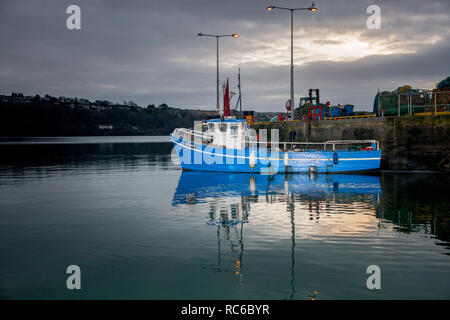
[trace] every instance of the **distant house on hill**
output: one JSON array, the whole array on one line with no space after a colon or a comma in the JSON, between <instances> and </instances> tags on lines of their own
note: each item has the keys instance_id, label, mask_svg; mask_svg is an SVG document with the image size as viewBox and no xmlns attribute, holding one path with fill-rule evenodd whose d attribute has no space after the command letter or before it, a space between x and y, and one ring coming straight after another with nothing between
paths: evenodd
<instances>
[{"instance_id":1,"label":"distant house on hill","mask_svg":"<svg viewBox=\"0 0 450 320\"><path fill-rule=\"evenodd\" d=\"M113 125L111 124L99 124L98 127L99 129L104 130L111 130L113 129Z\"/></svg>"},{"instance_id":2,"label":"distant house on hill","mask_svg":"<svg viewBox=\"0 0 450 320\"><path fill-rule=\"evenodd\" d=\"M90 103L90 101L86 99L80 99L77 101L81 104L85 104L89 105Z\"/></svg>"},{"instance_id":3,"label":"distant house on hill","mask_svg":"<svg viewBox=\"0 0 450 320\"><path fill-rule=\"evenodd\" d=\"M117 105L116 108L123 110L130 110L131 107L127 105Z\"/></svg>"},{"instance_id":4,"label":"distant house on hill","mask_svg":"<svg viewBox=\"0 0 450 320\"><path fill-rule=\"evenodd\" d=\"M75 107L77 108L87 110L89 110L90 106L89 104L79 104Z\"/></svg>"},{"instance_id":5,"label":"distant house on hill","mask_svg":"<svg viewBox=\"0 0 450 320\"><path fill-rule=\"evenodd\" d=\"M100 111L102 111L106 109L106 107L100 104L94 104L90 106L90 109Z\"/></svg>"},{"instance_id":6,"label":"distant house on hill","mask_svg":"<svg viewBox=\"0 0 450 320\"><path fill-rule=\"evenodd\" d=\"M11 101L11 97L9 96L1 95L0 98L1 101L6 103Z\"/></svg>"}]
</instances>

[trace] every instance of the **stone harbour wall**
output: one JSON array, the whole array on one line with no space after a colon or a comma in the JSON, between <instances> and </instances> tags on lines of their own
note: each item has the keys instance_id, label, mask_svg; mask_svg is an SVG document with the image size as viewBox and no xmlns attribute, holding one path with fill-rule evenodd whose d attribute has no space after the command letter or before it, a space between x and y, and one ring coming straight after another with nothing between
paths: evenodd
<instances>
[{"instance_id":1,"label":"stone harbour wall","mask_svg":"<svg viewBox=\"0 0 450 320\"><path fill-rule=\"evenodd\" d=\"M270 129L280 129L280 141L316 142L332 140L374 139L379 141L382 149L382 169L393 170L449 171L450 167L450 115L439 115L437 116L420 116L384 117L353 119L315 121L308 123L304 121L295 121L268 123L258 123L252 126L256 129L267 129L270 137Z\"/></svg>"}]
</instances>

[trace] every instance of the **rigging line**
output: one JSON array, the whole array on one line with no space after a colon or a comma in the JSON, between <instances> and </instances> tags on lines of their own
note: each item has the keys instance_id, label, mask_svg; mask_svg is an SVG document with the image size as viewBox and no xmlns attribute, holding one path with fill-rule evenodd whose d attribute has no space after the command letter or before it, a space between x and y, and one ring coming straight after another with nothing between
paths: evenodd
<instances>
[{"instance_id":1,"label":"rigging line","mask_svg":"<svg viewBox=\"0 0 450 320\"><path fill-rule=\"evenodd\" d=\"M242 52L241 48L242 50L241 43L241 39L239 36L238 40L238 44L239 56L238 65L240 69L241 66L241 58Z\"/></svg>"}]
</instances>

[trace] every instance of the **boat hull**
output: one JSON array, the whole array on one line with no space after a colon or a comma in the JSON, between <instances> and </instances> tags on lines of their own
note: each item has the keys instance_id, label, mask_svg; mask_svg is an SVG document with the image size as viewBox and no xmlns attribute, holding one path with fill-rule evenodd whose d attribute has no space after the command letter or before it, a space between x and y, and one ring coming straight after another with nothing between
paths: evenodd
<instances>
[{"instance_id":1,"label":"boat hull","mask_svg":"<svg viewBox=\"0 0 450 320\"><path fill-rule=\"evenodd\" d=\"M193 141L184 140L177 136L171 135L171 139L173 143L180 162L181 167L186 170L203 171L234 172L261 173L265 174L288 173L306 173L310 172L325 173L332 173L362 171L376 170L380 168L381 154L381 150L355 151L338 150L334 151L319 150L300 152L289 151L283 152L271 152L266 149L257 150L248 148L244 149L230 149L214 147L202 144L198 144Z\"/></svg>"}]
</instances>

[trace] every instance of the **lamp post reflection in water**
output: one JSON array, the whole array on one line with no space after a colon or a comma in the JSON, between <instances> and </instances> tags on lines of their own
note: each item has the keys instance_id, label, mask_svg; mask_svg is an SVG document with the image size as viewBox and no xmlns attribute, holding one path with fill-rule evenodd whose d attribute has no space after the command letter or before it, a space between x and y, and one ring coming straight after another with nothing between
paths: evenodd
<instances>
[{"instance_id":1,"label":"lamp post reflection in water","mask_svg":"<svg viewBox=\"0 0 450 320\"><path fill-rule=\"evenodd\" d=\"M243 236L243 225L248 222L249 203L245 197L240 197L241 203L223 203L217 201L210 205L208 220L207 224L211 226L217 226L217 249L218 253L217 258L218 271L221 272L223 270L222 259L222 252L221 248L223 236L226 240L230 242L231 251L235 252L236 247L238 247L238 253L233 260L233 273L239 276L242 272L244 247Z\"/></svg>"},{"instance_id":2,"label":"lamp post reflection in water","mask_svg":"<svg viewBox=\"0 0 450 320\"><path fill-rule=\"evenodd\" d=\"M289 196L288 194L288 199L291 199L288 203L288 210L290 211L291 233L291 292L290 297L291 301L294 297L295 293L295 199L294 195Z\"/></svg>"},{"instance_id":3,"label":"lamp post reflection in water","mask_svg":"<svg viewBox=\"0 0 450 320\"><path fill-rule=\"evenodd\" d=\"M249 215L252 203L258 203L258 212L265 203L267 207L273 205L276 210L269 216L276 219L276 213L280 211L277 204L284 203L289 214L290 230L290 252L289 257L290 263L288 299L296 299L297 291L296 284L296 259L295 255L296 245L296 211L302 213L299 217L305 223L311 220L315 223L319 223L319 216L324 214L328 216L347 212L351 215L342 214L342 217L355 217L354 212L361 212L361 208L366 208L371 212L372 216L376 216L376 201L381 193L379 176L351 175L276 175L272 176L237 174L225 174L217 173L211 174L200 172L182 172L173 201L174 206L185 204L198 206L209 202L207 225L216 227L217 249L217 271L231 271L242 280L244 253L245 244L243 234L244 224L249 222ZM245 227L252 233L247 241L253 241L254 231L262 221L257 220L262 217L258 215L253 217L257 223ZM232 256L224 260L224 246L225 242L229 242ZM314 288L307 288L312 294L307 297L313 300L317 298L318 291ZM196 201L186 201L190 198L185 195L196 193ZM304 219L308 212L311 216L309 220ZM337 228L333 232L340 232ZM317 216L314 220L313 214ZM360 217L368 216L365 214Z\"/></svg>"}]
</instances>

